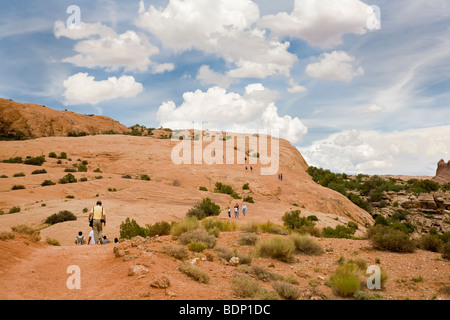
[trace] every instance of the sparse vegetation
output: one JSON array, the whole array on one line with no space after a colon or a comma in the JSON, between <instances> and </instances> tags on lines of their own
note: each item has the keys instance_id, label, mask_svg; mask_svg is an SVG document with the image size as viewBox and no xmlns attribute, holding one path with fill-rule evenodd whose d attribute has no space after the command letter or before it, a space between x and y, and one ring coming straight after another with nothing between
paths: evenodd
<instances>
[{"instance_id":1,"label":"sparse vegetation","mask_svg":"<svg viewBox=\"0 0 450 320\"><path fill-rule=\"evenodd\" d=\"M198 267L187 262L181 262L178 264L178 268L180 271L196 281L207 284L210 282L210 277L207 272Z\"/></svg>"},{"instance_id":2,"label":"sparse vegetation","mask_svg":"<svg viewBox=\"0 0 450 320\"><path fill-rule=\"evenodd\" d=\"M162 252L176 259L180 260L184 260L188 259L189 255L189 254L186 248L184 247L175 247L168 245L167 245L163 247L163 251Z\"/></svg>"},{"instance_id":3,"label":"sparse vegetation","mask_svg":"<svg viewBox=\"0 0 450 320\"><path fill-rule=\"evenodd\" d=\"M28 225L24 224L20 224L12 227L12 231L20 234L27 235L31 237L33 241L37 242L41 240L40 233L40 231Z\"/></svg>"},{"instance_id":4,"label":"sparse vegetation","mask_svg":"<svg viewBox=\"0 0 450 320\"><path fill-rule=\"evenodd\" d=\"M77 180L73 174L69 173L68 174L59 180L59 182L60 184L75 183L77 182Z\"/></svg>"},{"instance_id":5,"label":"sparse vegetation","mask_svg":"<svg viewBox=\"0 0 450 320\"><path fill-rule=\"evenodd\" d=\"M208 198L204 198L201 202L197 203L194 207L187 212L186 216L191 217L195 217L200 220L210 216L216 216L220 214L220 206L214 203L211 199L207 197Z\"/></svg>"},{"instance_id":6,"label":"sparse vegetation","mask_svg":"<svg viewBox=\"0 0 450 320\"><path fill-rule=\"evenodd\" d=\"M47 186L54 185L57 183L55 183L50 180L46 180L40 185L43 186Z\"/></svg>"},{"instance_id":7,"label":"sparse vegetation","mask_svg":"<svg viewBox=\"0 0 450 320\"><path fill-rule=\"evenodd\" d=\"M14 233L7 231L4 231L0 232L0 241L2 241L13 240L15 237Z\"/></svg>"},{"instance_id":8,"label":"sparse vegetation","mask_svg":"<svg viewBox=\"0 0 450 320\"><path fill-rule=\"evenodd\" d=\"M199 189L201 191L208 191L206 187L202 186L200 186Z\"/></svg>"},{"instance_id":9,"label":"sparse vegetation","mask_svg":"<svg viewBox=\"0 0 450 320\"><path fill-rule=\"evenodd\" d=\"M204 243L207 247L208 248L213 248L216 244L216 237L212 235L209 234L205 229L201 228L196 228L198 229L191 230L181 234L179 237L180 244L181 243L185 245L188 245L189 243L198 242Z\"/></svg>"},{"instance_id":10,"label":"sparse vegetation","mask_svg":"<svg viewBox=\"0 0 450 320\"><path fill-rule=\"evenodd\" d=\"M275 237L264 239L257 243L255 250L256 254L261 257L270 257L284 262L288 262L292 260L293 255L296 248L294 243L291 239L287 238Z\"/></svg>"},{"instance_id":11,"label":"sparse vegetation","mask_svg":"<svg viewBox=\"0 0 450 320\"><path fill-rule=\"evenodd\" d=\"M377 225L377 226L372 227L368 230L367 235L371 241L372 245L375 249L381 250L385 250L395 252L415 252L415 247L414 243L407 234L398 230L393 229L389 227Z\"/></svg>"},{"instance_id":12,"label":"sparse vegetation","mask_svg":"<svg viewBox=\"0 0 450 320\"><path fill-rule=\"evenodd\" d=\"M58 240L48 237L46 239L46 243L53 246L61 246L60 242Z\"/></svg>"},{"instance_id":13,"label":"sparse vegetation","mask_svg":"<svg viewBox=\"0 0 450 320\"><path fill-rule=\"evenodd\" d=\"M222 193L231 195L234 199L241 199L241 197L231 186L223 184L220 182L216 182L214 192L218 193Z\"/></svg>"},{"instance_id":14,"label":"sparse vegetation","mask_svg":"<svg viewBox=\"0 0 450 320\"><path fill-rule=\"evenodd\" d=\"M345 263L338 266L335 272L330 278L331 286L335 294L344 297L350 297L360 289L361 285L361 278L362 272L360 268L356 265L352 263Z\"/></svg>"},{"instance_id":15,"label":"sparse vegetation","mask_svg":"<svg viewBox=\"0 0 450 320\"><path fill-rule=\"evenodd\" d=\"M64 211L60 211L60 212L56 214L56 213L48 217L44 222L46 224L53 225L57 223L61 223L61 222L77 220L77 218L72 212L65 210Z\"/></svg>"},{"instance_id":16,"label":"sparse vegetation","mask_svg":"<svg viewBox=\"0 0 450 320\"><path fill-rule=\"evenodd\" d=\"M201 242L191 242L187 244L188 249L194 252L201 252L208 248L208 247L205 243Z\"/></svg>"},{"instance_id":17,"label":"sparse vegetation","mask_svg":"<svg viewBox=\"0 0 450 320\"><path fill-rule=\"evenodd\" d=\"M22 172L18 173L13 174L13 177L23 177L26 175Z\"/></svg>"},{"instance_id":18,"label":"sparse vegetation","mask_svg":"<svg viewBox=\"0 0 450 320\"><path fill-rule=\"evenodd\" d=\"M32 175L41 174L45 174L48 172L44 169L40 169L42 170L35 170L31 173Z\"/></svg>"},{"instance_id":19,"label":"sparse vegetation","mask_svg":"<svg viewBox=\"0 0 450 320\"><path fill-rule=\"evenodd\" d=\"M350 225L345 226L341 225L337 225L334 229L330 227L326 227L322 229L322 236L326 238L342 238L351 239L356 231L357 225L356 226L350 223L349 222Z\"/></svg>"},{"instance_id":20,"label":"sparse vegetation","mask_svg":"<svg viewBox=\"0 0 450 320\"><path fill-rule=\"evenodd\" d=\"M146 181L150 181L151 180L149 176L147 174L144 174L140 175L140 180Z\"/></svg>"},{"instance_id":21,"label":"sparse vegetation","mask_svg":"<svg viewBox=\"0 0 450 320\"><path fill-rule=\"evenodd\" d=\"M199 228L199 223L197 218L195 217L187 217L177 223L174 224L171 229L171 235L173 236L177 236L177 237L186 232Z\"/></svg>"},{"instance_id":22,"label":"sparse vegetation","mask_svg":"<svg viewBox=\"0 0 450 320\"><path fill-rule=\"evenodd\" d=\"M15 206L11 208L10 207L9 214L12 214L17 213L21 211L21 208L19 206Z\"/></svg>"},{"instance_id":23,"label":"sparse vegetation","mask_svg":"<svg viewBox=\"0 0 450 320\"><path fill-rule=\"evenodd\" d=\"M302 253L302 254L313 255L318 255L324 252L321 246L317 240L313 237L309 235L303 235L295 233L290 236L295 246L296 251Z\"/></svg>"},{"instance_id":24,"label":"sparse vegetation","mask_svg":"<svg viewBox=\"0 0 450 320\"><path fill-rule=\"evenodd\" d=\"M274 289L278 294L278 295L287 300L297 300L300 296L300 289L296 286L292 284L282 281L272 281L272 286Z\"/></svg>"},{"instance_id":25,"label":"sparse vegetation","mask_svg":"<svg viewBox=\"0 0 450 320\"><path fill-rule=\"evenodd\" d=\"M22 163L29 165L41 166L45 161L46 163L45 156L41 155L43 156L33 157L27 159Z\"/></svg>"},{"instance_id":26,"label":"sparse vegetation","mask_svg":"<svg viewBox=\"0 0 450 320\"><path fill-rule=\"evenodd\" d=\"M21 157L16 157L12 158L6 159L1 162L5 163L23 163L23 158Z\"/></svg>"},{"instance_id":27,"label":"sparse vegetation","mask_svg":"<svg viewBox=\"0 0 450 320\"><path fill-rule=\"evenodd\" d=\"M23 185L13 185L11 189L14 190L18 190L25 189L25 186Z\"/></svg>"},{"instance_id":28,"label":"sparse vegetation","mask_svg":"<svg viewBox=\"0 0 450 320\"><path fill-rule=\"evenodd\" d=\"M244 233L239 236L239 238L238 243L241 245L255 245L260 239L260 237L255 233Z\"/></svg>"}]
</instances>

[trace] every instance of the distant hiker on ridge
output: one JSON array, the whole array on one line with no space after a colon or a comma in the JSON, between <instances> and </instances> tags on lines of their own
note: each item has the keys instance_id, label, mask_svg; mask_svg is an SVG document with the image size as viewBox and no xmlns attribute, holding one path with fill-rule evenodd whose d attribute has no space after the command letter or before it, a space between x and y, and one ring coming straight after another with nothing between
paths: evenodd
<instances>
[{"instance_id":1,"label":"distant hiker on ridge","mask_svg":"<svg viewBox=\"0 0 450 320\"><path fill-rule=\"evenodd\" d=\"M93 207L89 215L89 223L92 219L93 221L92 225L94 236L94 240L97 244L99 240L101 245L103 242L102 231L104 226L106 226L106 217L104 208L102 206L102 202L98 200L96 206ZM103 222L103 227L102 225Z\"/></svg>"}]
</instances>

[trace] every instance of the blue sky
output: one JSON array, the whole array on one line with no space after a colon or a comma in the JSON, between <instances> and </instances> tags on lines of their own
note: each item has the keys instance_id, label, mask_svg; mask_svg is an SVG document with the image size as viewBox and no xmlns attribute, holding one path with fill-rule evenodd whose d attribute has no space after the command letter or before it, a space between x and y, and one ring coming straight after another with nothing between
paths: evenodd
<instances>
[{"instance_id":1,"label":"blue sky","mask_svg":"<svg viewBox=\"0 0 450 320\"><path fill-rule=\"evenodd\" d=\"M41 104L60 110L65 109L86 114L104 114L128 126L138 123L151 127L188 127L194 121L203 121L207 127L223 130L246 131L272 130L295 145L310 164L340 172L382 174L434 175L437 160L450 158L450 0L396 0L392 1L326 0L176 0L18 1L0 0L0 97ZM71 29L67 7L74 4L80 8L80 28Z\"/></svg>"}]
</instances>

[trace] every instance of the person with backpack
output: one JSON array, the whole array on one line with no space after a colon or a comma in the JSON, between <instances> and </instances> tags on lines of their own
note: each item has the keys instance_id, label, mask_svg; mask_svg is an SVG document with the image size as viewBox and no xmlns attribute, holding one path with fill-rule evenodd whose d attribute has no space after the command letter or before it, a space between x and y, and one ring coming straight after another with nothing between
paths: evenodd
<instances>
[{"instance_id":1,"label":"person with backpack","mask_svg":"<svg viewBox=\"0 0 450 320\"><path fill-rule=\"evenodd\" d=\"M102 201L97 201L96 206L93 207L89 215L89 220L90 224L92 219L92 227L94 235L94 240L97 244L99 240L101 245L103 242L102 232L104 227L106 226L106 219L105 210L102 205Z\"/></svg>"},{"instance_id":2,"label":"person with backpack","mask_svg":"<svg viewBox=\"0 0 450 320\"><path fill-rule=\"evenodd\" d=\"M246 214L247 207L246 204L243 204L242 209L244 217Z\"/></svg>"},{"instance_id":3,"label":"person with backpack","mask_svg":"<svg viewBox=\"0 0 450 320\"><path fill-rule=\"evenodd\" d=\"M83 236L81 231L79 231L78 235L75 240L75 244L78 245L83 245L85 244L85 240L84 236Z\"/></svg>"},{"instance_id":4,"label":"person with backpack","mask_svg":"<svg viewBox=\"0 0 450 320\"><path fill-rule=\"evenodd\" d=\"M228 207L228 215L230 219L231 217L231 209L232 208Z\"/></svg>"}]
</instances>

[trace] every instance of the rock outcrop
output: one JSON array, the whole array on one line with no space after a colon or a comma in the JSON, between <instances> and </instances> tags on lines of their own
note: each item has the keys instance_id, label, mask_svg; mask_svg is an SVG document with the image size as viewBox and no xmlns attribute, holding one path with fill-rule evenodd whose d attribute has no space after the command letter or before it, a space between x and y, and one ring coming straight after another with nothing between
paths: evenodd
<instances>
[{"instance_id":1,"label":"rock outcrop","mask_svg":"<svg viewBox=\"0 0 450 320\"><path fill-rule=\"evenodd\" d=\"M440 183L446 183L450 182L450 161L447 162L447 163L442 159L438 162L437 166L436 175L433 179Z\"/></svg>"},{"instance_id":2,"label":"rock outcrop","mask_svg":"<svg viewBox=\"0 0 450 320\"><path fill-rule=\"evenodd\" d=\"M99 134L107 132L124 133L132 131L125 126L114 120L105 116L88 115L84 115L68 111L59 111L44 106L31 103L20 103L10 100L0 98L0 137L9 138L15 140L20 140L54 136L66 136L70 133L81 134Z\"/></svg>"}]
</instances>

